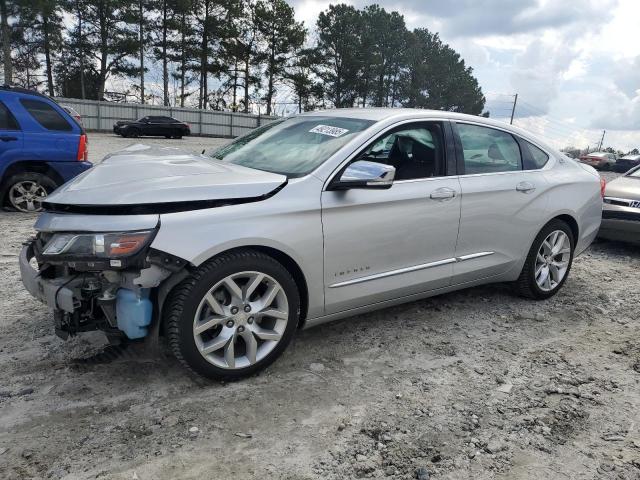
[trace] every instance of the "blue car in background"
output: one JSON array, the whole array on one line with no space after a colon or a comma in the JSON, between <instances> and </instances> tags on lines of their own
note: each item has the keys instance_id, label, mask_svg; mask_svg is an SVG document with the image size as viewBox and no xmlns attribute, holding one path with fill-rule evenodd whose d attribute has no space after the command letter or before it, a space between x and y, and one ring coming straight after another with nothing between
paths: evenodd
<instances>
[{"instance_id":1,"label":"blue car in background","mask_svg":"<svg viewBox=\"0 0 640 480\"><path fill-rule=\"evenodd\" d=\"M0 202L2 207L8 207L24 212L36 212L42 210L42 203L48 194L67 181L90 168L92 164L87 161L87 137L83 127L57 103L47 96L28 90L15 87L3 86L0 90Z\"/></svg>"}]
</instances>

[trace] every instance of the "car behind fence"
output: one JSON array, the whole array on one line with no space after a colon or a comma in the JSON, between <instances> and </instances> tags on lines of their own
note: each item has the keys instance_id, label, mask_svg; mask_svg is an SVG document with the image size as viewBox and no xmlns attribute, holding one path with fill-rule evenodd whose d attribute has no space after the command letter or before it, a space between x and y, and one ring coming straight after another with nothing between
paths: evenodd
<instances>
[{"instance_id":1,"label":"car behind fence","mask_svg":"<svg viewBox=\"0 0 640 480\"><path fill-rule=\"evenodd\" d=\"M113 123L118 120L136 120L145 116L169 116L190 124L192 135L205 136L227 137L232 138L246 133L259 126L272 121L278 117L199 109L136 104L130 103L117 103L100 101L64 98L55 98L59 103L71 107L81 115L84 126L87 130L100 131L112 131Z\"/></svg>"}]
</instances>

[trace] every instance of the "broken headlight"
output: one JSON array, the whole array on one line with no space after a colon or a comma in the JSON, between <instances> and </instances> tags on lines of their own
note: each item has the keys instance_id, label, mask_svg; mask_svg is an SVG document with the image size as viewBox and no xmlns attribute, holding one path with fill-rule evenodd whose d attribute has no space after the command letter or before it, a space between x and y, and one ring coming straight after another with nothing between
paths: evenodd
<instances>
[{"instance_id":1,"label":"broken headlight","mask_svg":"<svg viewBox=\"0 0 640 480\"><path fill-rule=\"evenodd\" d=\"M129 257L138 253L151 242L156 230L128 232L93 233L58 233L53 235L46 244L42 252L43 256L63 256L83 258L116 259Z\"/></svg>"}]
</instances>

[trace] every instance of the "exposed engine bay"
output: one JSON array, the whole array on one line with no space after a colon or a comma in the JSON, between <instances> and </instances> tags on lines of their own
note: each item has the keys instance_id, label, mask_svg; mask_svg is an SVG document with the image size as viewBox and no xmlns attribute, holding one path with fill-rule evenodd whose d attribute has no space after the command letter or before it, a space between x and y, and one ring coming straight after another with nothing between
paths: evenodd
<instances>
[{"instance_id":1,"label":"exposed engine bay","mask_svg":"<svg viewBox=\"0 0 640 480\"><path fill-rule=\"evenodd\" d=\"M126 339L134 340L146 337L152 324L156 322L163 301L171 287L180 281L187 273L180 274L187 262L172 255L146 248L156 232L152 231L108 234L78 234L72 233L56 234L41 232L32 240L26 244L21 255L20 264L25 284L31 293L53 308L56 334L64 339L81 332L102 330L113 344ZM100 253L106 253L105 258L100 258Z\"/></svg>"}]
</instances>

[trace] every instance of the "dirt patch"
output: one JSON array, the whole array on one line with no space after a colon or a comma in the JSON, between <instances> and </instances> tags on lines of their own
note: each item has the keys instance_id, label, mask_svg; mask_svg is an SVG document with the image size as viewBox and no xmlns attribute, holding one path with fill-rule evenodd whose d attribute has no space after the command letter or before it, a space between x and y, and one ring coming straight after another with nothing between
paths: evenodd
<instances>
[{"instance_id":1,"label":"dirt patch","mask_svg":"<svg viewBox=\"0 0 640 480\"><path fill-rule=\"evenodd\" d=\"M133 350L112 363L77 364L73 359L98 352L104 341L100 334L78 337L66 343L53 336L51 314L25 292L20 282L16 256L22 241L29 236L34 217L1 212L0 289L0 478L130 479L221 478L337 479L366 477L454 479L575 478L640 479L640 386L639 308L640 300L640 250L613 243L597 243L576 261L567 284L559 295L546 302L529 302L512 295L506 285L475 288L369 314L300 333L284 356L262 375L231 384L210 383L190 376L166 353L146 359Z\"/></svg>"}]
</instances>

